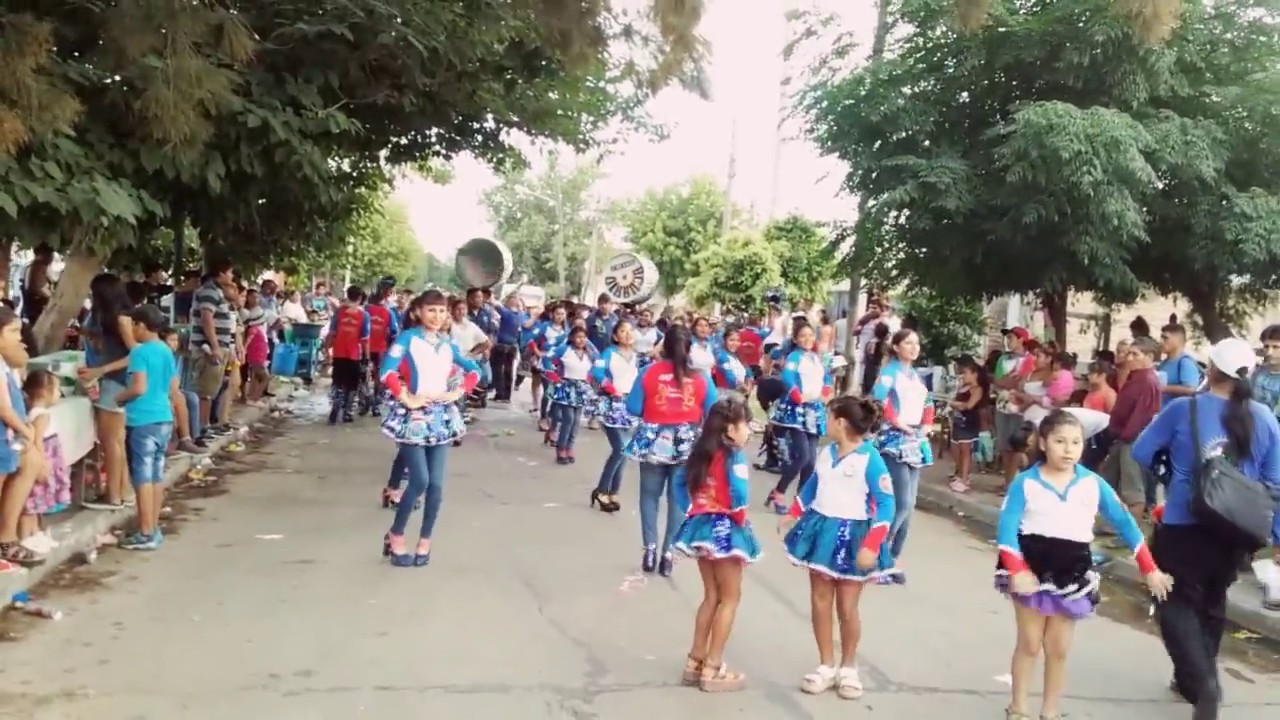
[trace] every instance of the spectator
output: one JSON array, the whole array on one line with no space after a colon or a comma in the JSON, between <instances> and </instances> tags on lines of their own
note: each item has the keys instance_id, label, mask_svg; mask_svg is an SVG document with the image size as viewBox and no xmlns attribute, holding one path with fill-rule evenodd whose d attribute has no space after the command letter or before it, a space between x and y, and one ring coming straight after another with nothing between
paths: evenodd
<instances>
[{"instance_id":1,"label":"spectator","mask_svg":"<svg viewBox=\"0 0 1280 720\"><path fill-rule=\"evenodd\" d=\"M54 250L48 243L42 242L34 250L34 259L27 267L20 287L22 300L23 313L27 322L34 325L52 297L53 284L50 277L50 270L54 257Z\"/></svg>"},{"instance_id":2,"label":"spectator","mask_svg":"<svg viewBox=\"0 0 1280 720\"><path fill-rule=\"evenodd\" d=\"M144 268L143 286L144 292L143 302L160 308L163 298L175 292L174 286L166 283L163 268L159 263L150 262Z\"/></svg>"},{"instance_id":3,"label":"spectator","mask_svg":"<svg viewBox=\"0 0 1280 720\"><path fill-rule=\"evenodd\" d=\"M207 450L207 443L202 437L202 427L199 423L199 398L193 391L180 388L173 402L174 408L175 426L179 439L177 446L178 451L193 454L205 454ZM160 333L160 339L164 341L173 353L180 378L182 374L183 357L180 352L180 334L170 326Z\"/></svg>"},{"instance_id":4,"label":"spectator","mask_svg":"<svg viewBox=\"0 0 1280 720\"><path fill-rule=\"evenodd\" d=\"M208 273L195 293L192 311L192 325L187 360L192 364L193 388L199 398L199 422L202 428L210 428L213 402L225 383L227 364L233 359L235 323L231 306L223 287L232 281L232 263L220 259L210 263Z\"/></svg>"},{"instance_id":5,"label":"spectator","mask_svg":"<svg viewBox=\"0 0 1280 720\"><path fill-rule=\"evenodd\" d=\"M1158 348L1156 341L1149 337L1138 337L1133 340L1128 350L1126 359L1129 369L1129 377L1118 392L1107 430L1112 447L1102 466L1102 475L1122 497L1125 486L1138 488L1142 491L1146 516L1156 506L1156 482L1153 474L1134 460L1132 448L1134 442L1161 409L1161 388L1154 366Z\"/></svg>"},{"instance_id":6,"label":"spectator","mask_svg":"<svg viewBox=\"0 0 1280 720\"><path fill-rule=\"evenodd\" d=\"M124 508L128 473L126 456L125 415L117 397L125 390L127 381L128 353L135 344L130 315L132 305L127 296L124 282L114 274L104 273L95 277L90 284L91 310L82 329L86 354L86 366L78 372L83 383L97 386L94 422L106 481L105 496L82 503L84 507L97 510L119 510Z\"/></svg>"},{"instance_id":7,"label":"spectator","mask_svg":"<svg viewBox=\"0 0 1280 720\"><path fill-rule=\"evenodd\" d=\"M1162 397L1162 406L1167 406L1174 398L1195 395L1203 380L1198 364L1185 350L1187 335L1185 327L1177 322L1171 322L1161 328L1161 342L1165 357L1157 369L1157 376L1164 391Z\"/></svg>"},{"instance_id":8,"label":"spectator","mask_svg":"<svg viewBox=\"0 0 1280 720\"><path fill-rule=\"evenodd\" d=\"M1254 398L1270 409L1280 418L1280 325L1270 325L1262 333L1260 338L1263 354L1263 362L1254 373L1251 379Z\"/></svg>"},{"instance_id":9,"label":"spectator","mask_svg":"<svg viewBox=\"0 0 1280 720\"><path fill-rule=\"evenodd\" d=\"M193 301L195 293L201 282L201 273L197 270L188 270L183 273L180 285L173 291L172 314L172 320L174 324L186 325L191 322Z\"/></svg>"}]
</instances>

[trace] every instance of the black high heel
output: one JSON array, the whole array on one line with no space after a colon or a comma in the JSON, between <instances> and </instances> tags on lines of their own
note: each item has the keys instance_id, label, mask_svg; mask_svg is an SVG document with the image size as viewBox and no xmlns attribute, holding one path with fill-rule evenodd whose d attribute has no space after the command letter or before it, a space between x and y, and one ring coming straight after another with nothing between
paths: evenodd
<instances>
[{"instance_id":1,"label":"black high heel","mask_svg":"<svg viewBox=\"0 0 1280 720\"><path fill-rule=\"evenodd\" d=\"M390 535L389 533L383 537L384 539L382 551L382 556L388 558L392 556Z\"/></svg>"},{"instance_id":2,"label":"black high heel","mask_svg":"<svg viewBox=\"0 0 1280 720\"><path fill-rule=\"evenodd\" d=\"M673 571L673 565L674 563L672 554L669 552L663 554L658 566L658 572L661 577L670 577Z\"/></svg>"},{"instance_id":3,"label":"black high heel","mask_svg":"<svg viewBox=\"0 0 1280 720\"><path fill-rule=\"evenodd\" d=\"M621 505L615 500L611 500L606 503L602 503L601 510L607 513L612 514L620 511Z\"/></svg>"},{"instance_id":4,"label":"black high heel","mask_svg":"<svg viewBox=\"0 0 1280 720\"><path fill-rule=\"evenodd\" d=\"M593 508L598 504L603 512L609 503L600 499L603 494L599 489L593 489L590 495L589 508Z\"/></svg>"},{"instance_id":5,"label":"black high heel","mask_svg":"<svg viewBox=\"0 0 1280 720\"><path fill-rule=\"evenodd\" d=\"M657 566L657 551L655 547L650 546L645 548L642 560L642 572L652 574L655 570Z\"/></svg>"}]
</instances>

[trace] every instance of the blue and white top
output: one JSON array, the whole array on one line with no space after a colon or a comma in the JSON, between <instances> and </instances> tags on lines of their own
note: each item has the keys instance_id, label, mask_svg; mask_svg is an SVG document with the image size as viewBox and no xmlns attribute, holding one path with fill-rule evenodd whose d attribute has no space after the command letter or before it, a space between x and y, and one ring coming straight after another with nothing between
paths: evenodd
<instances>
[{"instance_id":1,"label":"blue and white top","mask_svg":"<svg viewBox=\"0 0 1280 720\"><path fill-rule=\"evenodd\" d=\"M594 346L588 342L585 347L578 349L563 341L555 345L543 358L543 368L546 373L556 375L555 381L569 381L586 382L590 377L593 367L599 356Z\"/></svg>"},{"instance_id":2,"label":"blue and white top","mask_svg":"<svg viewBox=\"0 0 1280 720\"><path fill-rule=\"evenodd\" d=\"M689 366L695 370L710 374L717 364L717 353L718 345L710 338L700 338L694 337L691 341L689 356Z\"/></svg>"},{"instance_id":3,"label":"blue and white top","mask_svg":"<svg viewBox=\"0 0 1280 720\"><path fill-rule=\"evenodd\" d=\"M393 397L399 394L401 370L404 371L407 392L416 395L442 395L449 391L449 380L455 365L478 382L479 366L465 355L444 333L429 332L419 326L400 332L395 339L382 361L379 373L381 380L392 392Z\"/></svg>"},{"instance_id":4,"label":"blue and white top","mask_svg":"<svg viewBox=\"0 0 1280 720\"><path fill-rule=\"evenodd\" d=\"M716 346L715 351L716 364L713 376L716 381L717 386L729 389L736 389L740 387L750 379L751 373L735 355L729 352L722 346Z\"/></svg>"},{"instance_id":5,"label":"blue and white top","mask_svg":"<svg viewBox=\"0 0 1280 720\"><path fill-rule=\"evenodd\" d=\"M839 456L837 445L833 442L819 452L813 475L803 485L793 503L790 514L797 517L806 511L813 511L829 518L872 521L872 528L882 527L887 531L892 522L896 508L892 485L887 466L880 454L868 439L844 456Z\"/></svg>"},{"instance_id":6,"label":"blue and white top","mask_svg":"<svg viewBox=\"0 0 1280 720\"><path fill-rule=\"evenodd\" d=\"M665 335L653 325L644 328L637 326L633 326L633 341L632 346L636 353L642 356L650 354L654 348L660 346Z\"/></svg>"},{"instance_id":7,"label":"blue and white top","mask_svg":"<svg viewBox=\"0 0 1280 720\"><path fill-rule=\"evenodd\" d=\"M935 417L929 391L914 368L895 357L883 365L872 391L872 398L884 404L885 422L876 440L881 451L909 466L916 467L932 464L931 453L925 451L928 441L923 432L924 426L932 425ZM898 427L895 422L913 429L909 433Z\"/></svg>"},{"instance_id":8,"label":"blue and white top","mask_svg":"<svg viewBox=\"0 0 1280 720\"><path fill-rule=\"evenodd\" d=\"M567 336L571 326L566 322L560 325L556 325L550 321L541 321L534 326L529 342L531 346L544 353L563 341Z\"/></svg>"},{"instance_id":9,"label":"blue and white top","mask_svg":"<svg viewBox=\"0 0 1280 720\"><path fill-rule=\"evenodd\" d=\"M637 353L633 350L625 351L615 346L609 346L597 359L591 372L591 380L611 397L625 397L629 393L639 374Z\"/></svg>"},{"instance_id":10,"label":"blue and white top","mask_svg":"<svg viewBox=\"0 0 1280 720\"><path fill-rule=\"evenodd\" d=\"M999 515L996 538L1002 557L1012 556L1022 558L1019 536L1033 535L1070 541L1087 545L1094 540L1094 518L1100 514L1136 554L1146 545L1140 528L1113 488L1097 474L1077 463L1074 476L1061 491L1041 477L1042 464L1037 464L1015 476L1008 490Z\"/></svg>"},{"instance_id":11,"label":"blue and white top","mask_svg":"<svg viewBox=\"0 0 1280 720\"><path fill-rule=\"evenodd\" d=\"M826 435L827 413L825 401L832 393L833 379L817 352L795 349L787 355L780 378L788 391L773 406L770 421L777 426L801 429L809 435Z\"/></svg>"}]
</instances>

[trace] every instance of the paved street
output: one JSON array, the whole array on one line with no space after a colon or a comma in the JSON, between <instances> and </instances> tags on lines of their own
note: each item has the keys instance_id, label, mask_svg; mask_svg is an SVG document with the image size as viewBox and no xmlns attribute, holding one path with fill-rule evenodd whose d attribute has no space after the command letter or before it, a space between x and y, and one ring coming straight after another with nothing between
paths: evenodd
<instances>
[{"instance_id":1,"label":"paved street","mask_svg":"<svg viewBox=\"0 0 1280 720\"><path fill-rule=\"evenodd\" d=\"M287 720L418 717L457 719L691 720L709 718L946 718L956 720L1003 717L1013 630L1009 609L990 588L993 548L943 518L917 515L906 562L912 581L906 588L872 588L864 598L863 675L867 696L857 704L799 693L798 680L818 663L809 629L806 576L785 561L771 515L755 512L767 556L750 570L728 660L749 675L750 688L736 695L705 695L677 684L700 587L692 566L678 565L673 581L636 576L639 548L634 466L626 474L627 511L611 517L586 509L606 444L602 434L584 430L575 467L556 467L523 412L496 409L450 457L448 487L429 569L392 569L377 557L391 515L375 503L391 460L391 447L369 422L338 428L292 423L261 448L234 458L225 481L174 503L175 523L164 549L148 556L106 551L98 562L61 578L46 600L68 613L60 622L10 617L1 629L14 636L0 645L0 716L38 720L81 719ZM1097 618L1080 625L1066 710L1076 719L1183 718L1191 715L1165 689L1170 670L1156 637L1116 620ZM1275 718L1280 711L1280 676L1233 660L1225 676L1231 719ZM759 475L754 484L761 499L772 476Z\"/></svg>"}]
</instances>

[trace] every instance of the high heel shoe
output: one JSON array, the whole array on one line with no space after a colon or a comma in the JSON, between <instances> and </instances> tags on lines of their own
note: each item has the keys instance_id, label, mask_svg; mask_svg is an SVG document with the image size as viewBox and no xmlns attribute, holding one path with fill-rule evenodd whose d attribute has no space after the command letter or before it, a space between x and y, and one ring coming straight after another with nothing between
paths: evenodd
<instances>
[{"instance_id":1,"label":"high heel shoe","mask_svg":"<svg viewBox=\"0 0 1280 720\"><path fill-rule=\"evenodd\" d=\"M658 560L656 548L651 546L645 548L642 560L642 572L651 574L656 570Z\"/></svg>"},{"instance_id":2,"label":"high heel shoe","mask_svg":"<svg viewBox=\"0 0 1280 720\"><path fill-rule=\"evenodd\" d=\"M667 552L662 555L658 567L658 574L663 577L670 577L673 571L674 560L671 553Z\"/></svg>"},{"instance_id":3,"label":"high heel shoe","mask_svg":"<svg viewBox=\"0 0 1280 720\"><path fill-rule=\"evenodd\" d=\"M605 495L598 489L593 489L590 494L589 508L593 508L599 504L601 511L606 511L606 507L609 502L600 498Z\"/></svg>"},{"instance_id":4,"label":"high heel shoe","mask_svg":"<svg viewBox=\"0 0 1280 720\"><path fill-rule=\"evenodd\" d=\"M391 543L390 534L388 533L384 538L382 550L382 556L388 558L392 556L391 547Z\"/></svg>"},{"instance_id":5,"label":"high heel shoe","mask_svg":"<svg viewBox=\"0 0 1280 720\"><path fill-rule=\"evenodd\" d=\"M606 502L602 502L601 507L601 511L611 514L618 512L621 508L621 505L615 500L610 500Z\"/></svg>"},{"instance_id":6,"label":"high heel shoe","mask_svg":"<svg viewBox=\"0 0 1280 720\"><path fill-rule=\"evenodd\" d=\"M381 507L384 509L390 508L396 505L395 491L388 488L383 488L381 500Z\"/></svg>"}]
</instances>

